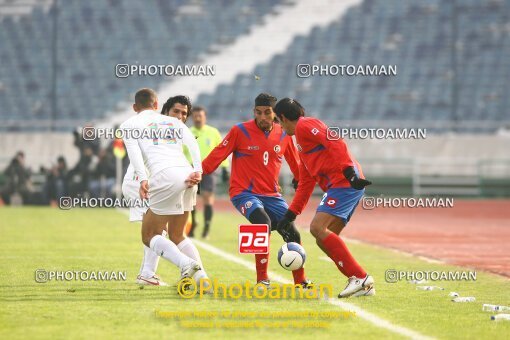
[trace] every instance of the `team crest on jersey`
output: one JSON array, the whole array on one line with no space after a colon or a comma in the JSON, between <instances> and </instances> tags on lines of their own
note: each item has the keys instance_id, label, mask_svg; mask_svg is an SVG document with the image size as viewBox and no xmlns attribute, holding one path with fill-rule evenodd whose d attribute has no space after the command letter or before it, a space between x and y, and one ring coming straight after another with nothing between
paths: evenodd
<instances>
[{"instance_id":1,"label":"team crest on jersey","mask_svg":"<svg viewBox=\"0 0 510 340\"><path fill-rule=\"evenodd\" d=\"M223 146L226 146L227 145L229 141L225 139L222 143Z\"/></svg>"},{"instance_id":2,"label":"team crest on jersey","mask_svg":"<svg viewBox=\"0 0 510 340\"><path fill-rule=\"evenodd\" d=\"M251 201L247 201L245 204L246 209L250 209L252 206L252 202Z\"/></svg>"},{"instance_id":3,"label":"team crest on jersey","mask_svg":"<svg viewBox=\"0 0 510 340\"><path fill-rule=\"evenodd\" d=\"M300 144L296 144L296 146L299 152L302 152L302 146L301 148Z\"/></svg>"},{"instance_id":4,"label":"team crest on jersey","mask_svg":"<svg viewBox=\"0 0 510 340\"><path fill-rule=\"evenodd\" d=\"M259 150L259 146L248 146L248 150Z\"/></svg>"},{"instance_id":5,"label":"team crest on jersey","mask_svg":"<svg viewBox=\"0 0 510 340\"><path fill-rule=\"evenodd\" d=\"M274 150L276 153L280 153L281 149L280 145L276 145L274 148Z\"/></svg>"},{"instance_id":6,"label":"team crest on jersey","mask_svg":"<svg viewBox=\"0 0 510 340\"><path fill-rule=\"evenodd\" d=\"M313 128L311 131L311 132L313 135L317 135L319 132L320 131L316 128Z\"/></svg>"},{"instance_id":7,"label":"team crest on jersey","mask_svg":"<svg viewBox=\"0 0 510 340\"><path fill-rule=\"evenodd\" d=\"M329 199L328 199L326 203L329 207L333 208L335 207L337 202L336 199L331 198Z\"/></svg>"}]
</instances>

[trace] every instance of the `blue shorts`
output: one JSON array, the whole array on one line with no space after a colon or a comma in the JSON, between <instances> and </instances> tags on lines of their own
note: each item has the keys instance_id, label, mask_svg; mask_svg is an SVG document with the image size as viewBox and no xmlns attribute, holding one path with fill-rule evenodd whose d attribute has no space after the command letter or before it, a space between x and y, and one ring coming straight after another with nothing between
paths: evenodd
<instances>
[{"instance_id":1,"label":"blue shorts","mask_svg":"<svg viewBox=\"0 0 510 340\"><path fill-rule=\"evenodd\" d=\"M236 209L244 215L248 219L250 215L255 209L260 208L264 209L268 215L272 222L276 222L280 221L287 210L288 206L285 200L280 196L275 197L271 196L257 195L252 193L246 192L247 193L242 193L235 196L231 200Z\"/></svg>"},{"instance_id":2,"label":"blue shorts","mask_svg":"<svg viewBox=\"0 0 510 340\"><path fill-rule=\"evenodd\" d=\"M330 188L324 195L316 211L318 212L322 212L339 217L343 220L345 224L349 221L362 197L363 197L365 190L359 190L352 188Z\"/></svg>"}]
</instances>

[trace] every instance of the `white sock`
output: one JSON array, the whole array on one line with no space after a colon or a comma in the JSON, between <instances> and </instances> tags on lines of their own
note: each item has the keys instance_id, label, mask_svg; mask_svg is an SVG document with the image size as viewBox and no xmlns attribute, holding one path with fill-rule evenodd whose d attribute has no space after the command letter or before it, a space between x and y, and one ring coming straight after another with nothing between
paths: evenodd
<instances>
[{"instance_id":1,"label":"white sock","mask_svg":"<svg viewBox=\"0 0 510 340\"><path fill-rule=\"evenodd\" d=\"M150 248L158 255L171 262L177 266L182 269L185 266L189 264L193 260L189 257L182 253L174 243L161 235L156 235L151 239L150 244Z\"/></svg>"},{"instance_id":2,"label":"white sock","mask_svg":"<svg viewBox=\"0 0 510 340\"><path fill-rule=\"evenodd\" d=\"M183 238L185 239L178 244L177 245L178 249L184 254L198 262L201 266L202 262L198 250L191 240L188 238Z\"/></svg>"},{"instance_id":3,"label":"white sock","mask_svg":"<svg viewBox=\"0 0 510 340\"><path fill-rule=\"evenodd\" d=\"M177 246L180 251L184 254L193 259L199 263L202 269L196 272L197 273L193 276L197 282L202 278L206 278L207 276L202 263L200 255L198 250L194 244L189 238L185 238L184 240L180 242Z\"/></svg>"},{"instance_id":4,"label":"white sock","mask_svg":"<svg viewBox=\"0 0 510 340\"><path fill-rule=\"evenodd\" d=\"M159 260L159 257L153 250L146 246L144 246L144 255L142 263L139 274L144 277L150 277L154 276L157 269L158 264Z\"/></svg>"}]
</instances>

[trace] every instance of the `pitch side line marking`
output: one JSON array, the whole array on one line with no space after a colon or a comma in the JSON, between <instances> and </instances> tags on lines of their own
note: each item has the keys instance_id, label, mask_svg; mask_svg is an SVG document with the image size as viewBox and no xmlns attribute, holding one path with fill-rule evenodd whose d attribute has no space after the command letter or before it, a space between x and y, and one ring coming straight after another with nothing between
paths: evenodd
<instances>
[{"instance_id":1,"label":"pitch side line marking","mask_svg":"<svg viewBox=\"0 0 510 340\"><path fill-rule=\"evenodd\" d=\"M331 304L342 308L342 309L356 312L356 315L366 320L379 327L400 335L408 337L412 339L434 339L410 329L396 325L371 313L366 311L355 305L332 298L331 298L326 301ZM255 263L249 262L213 246L209 244L193 238L193 243L194 243L201 248L215 255L222 257L227 260L245 267L255 272ZM293 284L293 282L273 272L268 271L269 276L274 280L286 284Z\"/></svg>"},{"instance_id":2,"label":"pitch side line marking","mask_svg":"<svg viewBox=\"0 0 510 340\"><path fill-rule=\"evenodd\" d=\"M397 334L413 339L433 339L432 337L426 336L420 333L402 326L398 326L367 311L355 305L332 298L331 298L327 300L327 302L348 311L354 311L359 317L368 321L376 326ZM193 238L193 243L205 250L213 254L224 258L229 261L240 265L252 271L256 270L253 262L249 262L202 241ZM293 284L293 282L273 272L267 271L272 280L286 284ZM125 209L117 209L126 216L129 216L129 211Z\"/></svg>"}]
</instances>

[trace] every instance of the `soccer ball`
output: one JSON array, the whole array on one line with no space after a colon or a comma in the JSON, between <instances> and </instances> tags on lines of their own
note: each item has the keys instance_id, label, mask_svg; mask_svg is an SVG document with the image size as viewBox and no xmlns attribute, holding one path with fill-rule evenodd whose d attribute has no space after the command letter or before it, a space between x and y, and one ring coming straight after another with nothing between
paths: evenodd
<instances>
[{"instance_id":1,"label":"soccer ball","mask_svg":"<svg viewBox=\"0 0 510 340\"><path fill-rule=\"evenodd\" d=\"M283 245L280 249L278 253L278 261L283 268L287 270L292 271L302 268L305 262L306 258L306 253L304 249L300 244L294 242L290 242Z\"/></svg>"}]
</instances>

